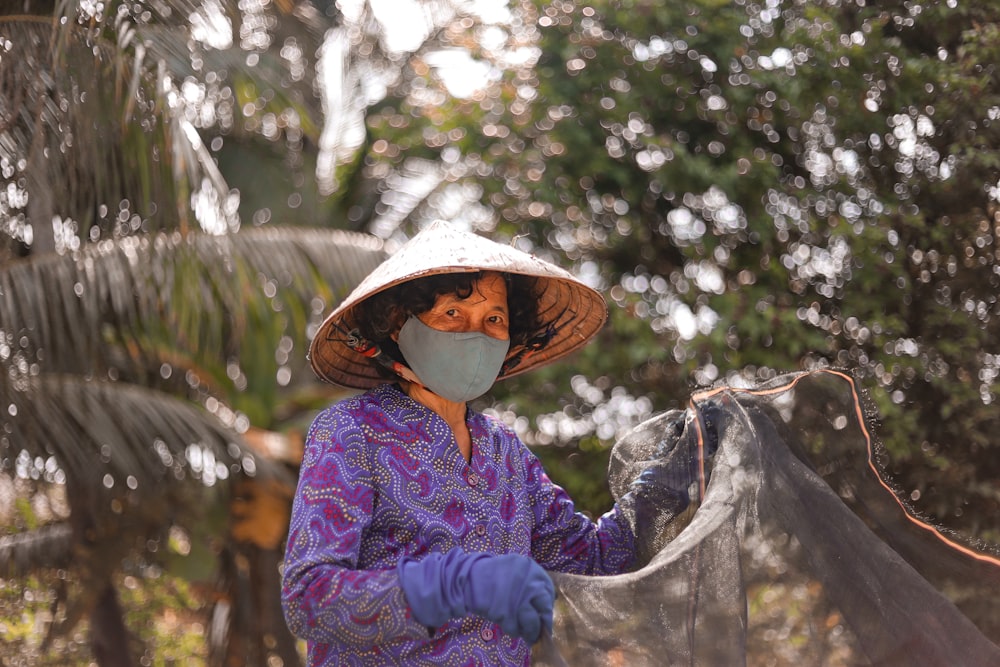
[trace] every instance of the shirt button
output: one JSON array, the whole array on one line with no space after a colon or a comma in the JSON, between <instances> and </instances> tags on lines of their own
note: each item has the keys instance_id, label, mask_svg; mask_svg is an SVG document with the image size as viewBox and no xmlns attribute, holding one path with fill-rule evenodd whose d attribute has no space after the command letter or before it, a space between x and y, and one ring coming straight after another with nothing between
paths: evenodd
<instances>
[{"instance_id":1,"label":"shirt button","mask_svg":"<svg viewBox=\"0 0 1000 667\"><path fill-rule=\"evenodd\" d=\"M485 626L481 628L480 635L483 640L487 642L492 641L495 635L494 630L490 626Z\"/></svg>"},{"instance_id":2,"label":"shirt button","mask_svg":"<svg viewBox=\"0 0 1000 667\"><path fill-rule=\"evenodd\" d=\"M467 479L469 485L474 487L478 485L481 480L480 476L475 472L469 472Z\"/></svg>"},{"instance_id":3,"label":"shirt button","mask_svg":"<svg viewBox=\"0 0 1000 667\"><path fill-rule=\"evenodd\" d=\"M476 534L479 536L484 536L486 533L486 528L484 525L480 524L476 525L474 529Z\"/></svg>"}]
</instances>

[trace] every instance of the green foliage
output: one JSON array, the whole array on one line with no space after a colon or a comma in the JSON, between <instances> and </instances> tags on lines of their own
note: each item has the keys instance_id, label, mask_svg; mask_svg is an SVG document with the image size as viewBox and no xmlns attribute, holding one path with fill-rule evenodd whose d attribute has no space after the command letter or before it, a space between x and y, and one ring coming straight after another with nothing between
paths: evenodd
<instances>
[{"instance_id":1,"label":"green foliage","mask_svg":"<svg viewBox=\"0 0 1000 667\"><path fill-rule=\"evenodd\" d=\"M193 667L206 664L205 625L208 621L204 596L185 580L165 575L156 569L120 576L118 588L130 628L142 649L141 663L157 667ZM63 619L65 610L59 595L78 596L81 584L65 571L45 570L17 580L0 579L0 631L5 640L0 645L0 663L14 667L84 667L94 664L87 640L87 623L80 623L70 635L55 638L47 648L41 645L50 625Z\"/></svg>"},{"instance_id":2,"label":"green foliage","mask_svg":"<svg viewBox=\"0 0 1000 667\"><path fill-rule=\"evenodd\" d=\"M610 450L595 438L591 437L580 442L574 448L542 447L533 449L544 467L549 473L553 481L569 491L577 510L584 512L595 519L612 507L613 500L607 482L607 474Z\"/></svg>"},{"instance_id":3,"label":"green foliage","mask_svg":"<svg viewBox=\"0 0 1000 667\"><path fill-rule=\"evenodd\" d=\"M120 587L122 605L126 608L130 625L137 631L145 648L145 658L151 665L164 666L192 666L206 664L207 649L203 632L205 623L209 622L203 593L199 594L187 580L156 573L156 576L125 576Z\"/></svg>"},{"instance_id":4,"label":"green foliage","mask_svg":"<svg viewBox=\"0 0 1000 667\"><path fill-rule=\"evenodd\" d=\"M692 387L734 374L764 379L779 371L822 366L847 367L858 374L880 410L879 432L900 487L936 520L971 531L996 522L1000 501L985 489L1000 476L1000 447L990 435L1000 427L995 409L1000 271L996 250L997 183L1000 178L1000 86L996 72L1000 12L994 3L802 2L775 6L711 1L676 2L526 2L530 38L540 47L537 64L509 71L492 98L490 126L512 128L509 134L486 132L479 116L469 118L459 148L478 130L475 178L483 203L496 212L498 235L522 235L529 245L599 277L612 307L610 324L591 349L537 379L505 383L494 394L539 424L555 416L576 424L601 412L566 390L575 375L614 385L662 410L681 404ZM417 107L418 118L392 132L377 117L368 125L374 139L389 142L378 158L391 164L396 144L404 155L422 122L440 122L440 111Z\"/></svg>"}]
</instances>

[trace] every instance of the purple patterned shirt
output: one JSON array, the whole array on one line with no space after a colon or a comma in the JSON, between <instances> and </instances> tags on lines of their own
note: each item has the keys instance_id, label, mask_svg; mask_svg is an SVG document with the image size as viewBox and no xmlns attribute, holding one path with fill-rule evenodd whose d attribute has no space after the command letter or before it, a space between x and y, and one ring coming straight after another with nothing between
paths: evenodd
<instances>
[{"instance_id":1,"label":"purple patterned shirt","mask_svg":"<svg viewBox=\"0 0 1000 667\"><path fill-rule=\"evenodd\" d=\"M594 575L622 573L633 561L633 535L616 507L595 523L577 512L567 493L549 480L537 459L507 426L471 409L466 414L473 444L471 463L464 460L444 419L388 383L329 407L316 418L309 432L293 507L284 566L282 600L291 632L307 640L309 665L462 665L528 665L531 647L524 641L503 634L498 626L474 615L452 620L431 632L413 619L395 570L399 559L461 547L467 552L529 554L548 570Z\"/></svg>"}]
</instances>

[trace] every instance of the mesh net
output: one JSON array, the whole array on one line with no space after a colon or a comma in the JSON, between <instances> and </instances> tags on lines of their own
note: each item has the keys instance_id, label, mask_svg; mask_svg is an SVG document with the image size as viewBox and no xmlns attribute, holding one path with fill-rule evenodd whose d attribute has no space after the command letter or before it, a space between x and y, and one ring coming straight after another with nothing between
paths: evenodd
<instances>
[{"instance_id":1,"label":"mesh net","mask_svg":"<svg viewBox=\"0 0 1000 667\"><path fill-rule=\"evenodd\" d=\"M755 388L720 387L694 395L688 410L665 413L640 425L614 447L610 472L611 490L619 499L639 472L652 464L676 471L678 479L693 480L688 491L694 502L678 515L670 498L633 510L643 567L613 578L553 574L558 593L554 631L535 646L533 666L760 665L1000 665L1000 565L996 553L945 534L909 513L880 473L874 443L853 378L832 370L782 376Z\"/></svg>"}]
</instances>

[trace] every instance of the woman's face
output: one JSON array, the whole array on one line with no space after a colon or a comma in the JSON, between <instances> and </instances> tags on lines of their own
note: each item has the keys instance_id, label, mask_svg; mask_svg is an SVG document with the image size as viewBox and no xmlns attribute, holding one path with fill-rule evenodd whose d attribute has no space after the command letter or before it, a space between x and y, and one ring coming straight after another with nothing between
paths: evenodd
<instances>
[{"instance_id":1,"label":"woman's face","mask_svg":"<svg viewBox=\"0 0 1000 667\"><path fill-rule=\"evenodd\" d=\"M451 332L480 332L497 339L505 340L509 339L509 315L506 283L501 274L496 272L487 272L478 280L473 282L470 294L466 297L455 294L446 294L439 296L431 309L417 316L423 323L437 330Z\"/></svg>"}]
</instances>

